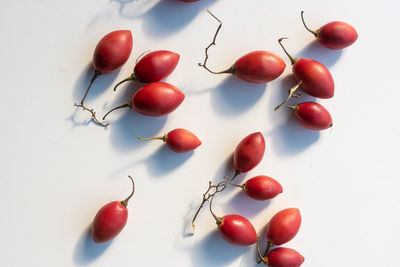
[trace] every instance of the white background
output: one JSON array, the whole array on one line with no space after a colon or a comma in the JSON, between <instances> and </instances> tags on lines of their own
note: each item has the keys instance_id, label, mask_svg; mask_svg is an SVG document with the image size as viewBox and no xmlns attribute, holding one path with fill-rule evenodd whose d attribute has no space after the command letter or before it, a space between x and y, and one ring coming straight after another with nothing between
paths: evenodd
<instances>
[{"instance_id":1,"label":"white background","mask_svg":"<svg viewBox=\"0 0 400 267\"><path fill-rule=\"evenodd\" d=\"M317 267L359 266L398 266L400 228L399 159L400 140L399 107L400 96L398 75L399 53L399 2L394 0L370 1L328 1L202 0L196 3L148 0L88 0L84 1L38 0L4 1L0 2L0 60L1 102L0 235L0 259L3 266L255 266L255 246L240 248L229 245L218 234L215 223L206 209L199 216L196 235L190 236L190 221L210 178L219 182L224 175L232 175L231 155L240 139L253 132L262 131L267 142L264 160L244 178L262 174L273 176L283 185L284 193L269 202L255 202L235 189L227 190L214 200L217 216L238 212L250 219L260 235L273 214L284 208L295 207L300 209L303 219L300 232L287 246L298 250L306 259L304 266ZM117 29L131 29L135 46L129 61L120 71L99 77L87 99L87 104L102 114L110 108L125 101L139 85L125 85L116 93L110 89L119 80L131 73L136 57L144 51L166 49L181 54L179 65L167 81L179 87L186 95L185 102L168 117L152 118L139 115L130 110L118 111L108 117L112 123L106 130L88 121L89 114L73 107L74 101L80 101L92 75L91 60L96 43L107 33ZM319 101L333 114L334 127L320 133L301 128L289 110L272 111L285 96L288 89L293 83L289 61L277 43L277 38L288 36L285 46L294 56L313 58L325 64L333 74L336 86L335 98ZM249 84L227 75L212 75L197 66L218 25L206 12L209 7L224 23L215 47L210 50L210 68L220 70L228 67L243 54L255 50L268 50L281 56L287 64L284 74L277 80L264 85ZM125 198L130 192L129 174L135 177L137 189L130 203L128 223L119 236L108 244L93 244L87 230L98 209L108 202ZM357 29L360 37L354 45L342 51L331 51L315 43L312 35L305 31L300 20L300 10L304 10L308 25L313 29L333 20L347 21ZM177 127L189 128L204 142L193 154L174 154L160 142L141 142L136 139L137 134L146 137L162 135Z\"/></svg>"}]
</instances>

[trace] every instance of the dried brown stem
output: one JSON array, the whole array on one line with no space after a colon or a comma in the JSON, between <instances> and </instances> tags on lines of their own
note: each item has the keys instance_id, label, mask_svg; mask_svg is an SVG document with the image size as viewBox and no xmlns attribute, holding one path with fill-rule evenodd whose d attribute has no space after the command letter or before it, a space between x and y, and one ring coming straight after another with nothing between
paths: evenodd
<instances>
[{"instance_id":1,"label":"dried brown stem","mask_svg":"<svg viewBox=\"0 0 400 267\"><path fill-rule=\"evenodd\" d=\"M319 32L317 31L312 30L308 28L305 22L304 17L304 11L301 11L301 17L303 24L306 29L307 30L312 33L315 37L318 37Z\"/></svg>"},{"instance_id":2,"label":"dried brown stem","mask_svg":"<svg viewBox=\"0 0 400 267\"><path fill-rule=\"evenodd\" d=\"M293 97L301 97L301 94L294 94L295 92L299 87L302 83L302 81L301 81L298 83L293 87L289 90L289 92L288 96L284 101L273 109L276 111L282 106L286 106L285 105L290 98Z\"/></svg>"},{"instance_id":3,"label":"dried brown stem","mask_svg":"<svg viewBox=\"0 0 400 267\"><path fill-rule=\"evenodd\" d=\"M127 207L128 202L133 195L135 191L135 184L133 179L129 174L128 176L130 179L132 183L132 191L131 193L125 200L121 201L121 204L125 207Z\"/></svg>"}]
</instances>

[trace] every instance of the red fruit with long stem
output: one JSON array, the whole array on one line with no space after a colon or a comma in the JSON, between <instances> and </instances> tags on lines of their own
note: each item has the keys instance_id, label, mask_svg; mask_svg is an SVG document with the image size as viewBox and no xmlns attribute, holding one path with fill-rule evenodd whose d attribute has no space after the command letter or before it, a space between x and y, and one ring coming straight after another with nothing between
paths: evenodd
<instances>
[{"instance_id":1,"label":"red fruit with long stem","mask_svg":"<svg viewBox=\"0 0 400 267\"><path fill-rule=\"evenodd\" d=\"M161 140L165 142L169 148L175 152L179 153L183 153L191 151L195 149L202 144L201 143L201 142L196 135L195 135L191 132L185 129L178 128L173 130L162 136L150 138L142 138L138 136L139 141L140 140Z\"/></svg>"},{"instance_id":2,"label":"red fruit with long stem","mask_svg":"<svg viewBox=\"0 0 400 267\"><path fill-rule=\"evenodd\" d=\"M301 216L300 211L296 208L290 208L281 211L274 215L268 224L266 232L267 237L268 241L271 245L281 245L288 242L295 237L300 228L301 222Z\"/></svg>"},{"instance_id":3,"label":"red fruit with long stem","mask_svg":"<svg viewBox=\"0 0 400 267\"><path fill-rule=\"evenodd\" d=\"M129 200L134 194L135 186L134 181L131 176L127 176L131 179L133 187L131 194L123 201L117 201L111 202L102 207L97 213L94 219L92 226L92 232L91 230L93 240L97 243L103 243L108 241L112 239L120 233L124 227L127 221L128 215L127 205Z\"/></svg>"},{"instance_id":4,"label":"red fruit with long stem","mask_svg":"<svg viewBox=\"0 0 400 267\"><path fill-rule=\"evenodd\" d=\"M132 33L128 30L117 30L119 31L114 31L104 36L98 43L94 52L93 59L93 67L95 72L80 104L73 104L77 107L81 107L85 110L90 112L94 121L98 124L103 126L107 126L108 124L100 122L96 117L96 113L91 109L86 107L84 102L94 81L101 75L110 73L120 68L128 59L130 55L132 48L133 44Z\"/></svg>"},{"instance_id":5,"label":"red fruit with long stem","mask_svg":"<svg viewBox=\"0 0 400 267\"><path fill-rule=\"evenodd\" d=\"M289 95L285 101L281 104L276 107L275 110L279 109L279 107L285 104L294 94L297 89L301 87L303 91L312 96L325 99L330 98L334 96L334 81L332 76L328 69L322 64L314 60L310 59L303 58L299 59L295 58L290 55L282 44L282 40L288 38L279 38L279 43L291 61L292 66L292 70L295 77L299 82L297 85L290 89Z\"/></svg>"},{"instance_id":6,"label":"red fruit with long stem","mask_svg":"<svg viewBox=\"0 0 400 267\"><path fill-rule=\"evenodd\" d=\"M240 186L247 195L256 200L267 200L271 199L275 197L279 194L283 192L282 187L280 183L274 179L270 177L262 175L260 175L247 180L244 184Z\"/></svg>"},{"instance_id":7,"label":"red fruit with long stem","mask_svg":"<svg viewBox=\"0 0 400 267\"><path fill-rule=\"evenodd\" d=\"M215 195L211 198L210 205L210 211L212 215L216 221L217 226L220 233L225 240L231 244L237 246L248 246L253 244L257 242L257 235L255 230L251 222L244 217L236 214L228 215L221 217L216 216L213 212L211 207L213 199Z\"/></svg>"},{"instance_id":8,"label":"red fruit with long stem","mask_svg":"<svg viewBox=\"0 0 400 267\"><path fill-rule=\"evenodd\" d=\"M115 110L128 107L128 108L132 109L141 114L154 117L167 115L173 111L181 104L185 97L183 93L176 87L170 84L163 82L156 82L145 85L137 91L136 91L128 102L122 105L112 109L103 117L103 121L107 116L108 114Z\"/></svg>"},{"instance_id":9,"label":"red fruit with long stem","mask_svg":"<svg viewBox=\"0 0 400 267\"><path fill-rule=\"evenodd\" d=\"M260 256L260 260L259 264L261 261L263 262L270 267L297 267L301 266L304 261L304 257L294 249L286 248L282 247L276 248L270 251L264 256L262 256L259 247L259 240L257 240L257 251L259 258Z\"/></svg>"},{"instance_id":10,"label":"red fruit with long stem","mask_svg":"<svg viewBox=\"0 0 400 267\"><path fill-rule=\"evenodd\" d=\"M339 21L334 21L324 25L317 30L312 30L308 28L304 20L304 16L303 15L304 11L302 11L301 16L303 24L307 30L313 34L321 44L328 48L335 50L339 50L347 47L353 44L358 38L358 34L354 27L349 24L345 22Z\"/></svg>"},{"instance_id":11,"label":"red fruit with long stem","mask_svg":"<svg viewBox=\"0 0 400 267\"><path fill-rule=\"evenodd\" d=\"M263 136L261 132L256 132L251 134L246 137L240 142L236 148L233 156L233 160L234 166L236 171L240 173L248 172L249 171L259 164L263 157L265 150L265 141Z\"/></svg>"},{"instance_id":12,"label":"red fruit with long stem","mask_svg":"<svg viewBox=\"0 0 400 267\"><path fill-rule=\"evenodd\" d=\"M321 105L315 102L304 102L294 106L290 106L282 105L292 109L295 111L295 116L302 126L308 129L313 130L324 130L329 128L333 125L331 116L327 109L326 109Z\"/></svg>"},{"instance_id":13,"label":"red fruit with long stem","mask_svg":"<svg viewBox=\"0 0 400 267\"><path fill-rule=\"evenodd\" d=\"M150 52L138 60L135 66L132 74L127 78L118 83L114 88L114 92L118 86L123 83L129 81L138 81L144 83L148 83L161 81L173 72L177 65L180 58L179 54L170 51L164 50L160 50L158 51Z\"/></svg>"},{"instance_id":14,"label":"red fruit with long stem","mask_svg":"<svg viewBox=\"0 0 400 267\"><path fill-rule=\"evenodd\" d=\"M215 34L212 42L205 50L205 58L203 63L199 63L199 66L203 67L208 71L214 74L221 74L226 73L234 75L240 79L248 82L255 83L266 83L276 79L280 76L285 69L286 65L282 58L270 52L266 51L254 51L247 54L238 59L231 67L225 70L217 72L212 70L207 67L208 55L208 49L213 45L215 45L216 38L222 26L222 22L208 10L206 11L215 18L220 24Z\"/></svg>"}]
</instances>

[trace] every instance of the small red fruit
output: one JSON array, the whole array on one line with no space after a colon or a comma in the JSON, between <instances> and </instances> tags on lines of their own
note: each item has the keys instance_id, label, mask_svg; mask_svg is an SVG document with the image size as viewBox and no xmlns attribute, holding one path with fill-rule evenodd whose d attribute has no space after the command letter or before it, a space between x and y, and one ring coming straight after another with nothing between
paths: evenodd
<instances>
[{"instance_id":1,"label":"small red fruit","mask_svg":"<svg viewBox=\"0 0 400 267\"><path fill-rule=\"evenodd\" d=\"M97 243L103 243L108 241L112 239L120 233L124 227L127 221L128 215L127 205L130 198L133 196L135 187L133 179L129 176L132 182L133 186L132 192L125 200L121 201L117 201L111 202L102 207L97 213L94 219L92 226L92 232L91 230L93 240Z\"/></svg>"},{"instance_id":2,"label":"small red fruit","mask_svg":"<svg viewBox=\"0 0 400 267\"><path fill-rule=\"evenodd\" d=\"M266 233L267 237L269 243L273 245L281 245L289 241L294 238L299 230L301 223L301 218L300 211L296 208L290 208L281 211L274 215L270 221L267 227Z\"/></svg>"},{"instance_id":3,"label":"small red fruit","mask_svg":"<svg viewBox=\"0 0 400 267\"><path fill-rule=\"evenodd\" d=\"M247 180L245 184L243 184L243 189L246 194L252 198L258 200L267 200L271 199L275 197L279 194L283 192L281 184L274 179L270 177L262 175L260 175Z\"/></svg>"},{"instance_id":4,"label":"small red fruit","mask_svg":"<svg viewBox=\"0 0 400 267\"><path fill-rule=\"evenodd\" d=\"M138 136L139 141L140 140L161 140L165 142L169 148L175 152L179 153L183 153L191 151L195 149L202 144L201 143L201 142L196 135L195 135L191 132L185 129L178 128L173 130L166 134L167 135L157 137L149 138L142 138Z\"/></svg>"},{"instance_id":5,"label":"small red fruit","mask_svg":"<svg viewBox=\"0 0 400 267\"><path fill-rule=\"evenodd\" d=\"M257 132L249 135L242 140L238 145L235 150L233 158L234 167L237 172L242 173L247 172L254 168L262 160L265 150L265 141L263 136L261 132Z\"/></svg>"},{"instance_id":6,"label":"small red fruit","mask_svg":"<svg viewBox=\"0 0 400 267\"><path fill-rule=\"evenodd\" d=\"M256 243L257 239L257 235L255 230L252 224L245 217L238 215L228 215L224 216L217 222L218 228L221 234L226 241L233 245L240 246L248 246Z\"/></svg>"},{"instance_id":7,"label":"small red fruit","mask_svg":"<svg viewBox=\"0 0 400 267\"><path fill-rule=\"evenodd\" d=\"M308 129L313 130L324 130L329 128L333 126L331 114L321 105L315 102L304 102L294 106L284 106L292 109L295 111L295 115L298 120L302 126Z\"/></svg>"}]
</instances>

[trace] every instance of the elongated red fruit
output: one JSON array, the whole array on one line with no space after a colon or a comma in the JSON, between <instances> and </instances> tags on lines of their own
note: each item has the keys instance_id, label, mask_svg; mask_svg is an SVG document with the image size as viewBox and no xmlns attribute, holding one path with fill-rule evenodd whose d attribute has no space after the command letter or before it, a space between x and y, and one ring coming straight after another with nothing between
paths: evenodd
<instances>
[{"instance_id":1,"label":"elongated red fruit","mask_svg":"<svg viewBox=\"0 0 400 267\"><path fill-rule=\"evenodd\" d=\"M103 74L109 73L114 71L121 67L129 58L132 49L133 41L131 33L129 30L117 30L119 31L114 31L104 36L99 42L96 47L93 57L93 66L95 70Z\"/></svg>"},{"instance_id":2,"label":"elongated red fruit","mask_svg":"<svg viewBox=\"0 0 400 267\"><path fill-rule=\"evenodd\" d=\"M297 267L301 266L304 261L304 257L294 249L280 247L275 249L274 249L269 252L266 257L268 266L271 267Z\"/></svg>"},{"instance_id":3,"label":"elongated red fruit","mask_svg":"<svg viewBox=\"0 0 400 267\"><path fill-rule=\"evenodd\" d=\"M271 199L275 197L279 194L283 192L281 184L274 179L270 177L262 175L260 175L247 180L243 187L244 192L249 196L254 199L259 200L267 200Z\"/></svg>"},{"instance_id":4,"label":"elongated red fruit","mask_svg":"<svg viewBox=\"0 0 400 267\"><path fill-rule=\"evenodd\" d=\"M137 62L133 72L129 77L125 79L120 82L114 87L114 92L118 86L125 82L130 81L137 81L145 83L156 82L161 81L173 72L177 65L180 58L179 54L170 51L164 50L157 51L151 52L144 56Z\"/></svg>"},{"instance_id":5,"label":"elongated red fruit","mask_svg":"<svg viewBox=\"0 0 400 267\"><path fill-rule=\"evenodd\" d=\"M251 134L246 137L240 142L236 148L234 153L233 160L235 170L241 173L247 172L257 166L262 159L265 151L265 141L263 136L261 132L256 132Z\"/></svg>"},{"instance_id":6,"label":"elongated red fruit","mask_svg":"<svg viewBox=\"0 0 400 267\"><path fill-rule=\"evenodd\" d=\"M339 21L334 21L326 24L321 27L317 30L313 30L309 29L305 23L303 15L304 12L302 10L301 15L303 23L306 29L314 35L321 44L328 48L335 50L343 49L353 44L358 38L358 34L354 27L349 24L345 22Z\"/></svg>"},{"instance_id":7,"label":"elongated red fruit","mask_svg":"<svg viewBox=\"0 0 400 267\"><path fill-rule=\"evenodd\" d=\"M129 200L134 193L134 183L133 179L129 176L131 180L133 185L133 189L130 195L125 200L121 201L114 201L107 204L100 209L97 213L94 219L92 226L92 232L91 230L93 240L97 243L103 243L108 241L112 239L120 233L124 227L127 221L128 215L127 205Z\"/></svg>"},{"instance_id":8,"label":"elongated red fruit","mask_svg":"<svg viewBox=\"0 0 400 267\"><path fill-rule=\"evenodd\" d=\"M257 242L257 235L255 230L253 226L250 221L248 221L245 217L238 215L227 215L223 217L222 216L221 221L217 222L218 228L220 233L226 241L233 245L240 246L248 246L253 244Z\"/></svg>"},{"instance_id":9,"label":"elongated red fruit","mask_svg":"<svg viewBox=\"0 0 400 267\"><path fill-rule=\"evenodd\" d=\"M321 105L315 102L304 102L294 106L286 106L291 108L295 111L295 115L298 120L302 126L311 130L324 130L329 128L333 126L331 114Z\"/></svg>"},{"instance_id":10,"label":"elongated red fruit","mask_svg":"<svg viewBox=\"0 0 400 267\"><path fill-rule=\"evenodd\" d=\"M175 110L182 102L184 100L185 96L178 88L170 84L163 82L155 82L143 86L137 91L136 91L128 102L120 106L114 108L107 112L103 118L103 120L114 110L128 107L135 110L135 111L144 115L156 117L159 116L163 116L168 114Z\"/></svg>"},{"instance_id":11,"label":"elongated red fruit","mask_svg":"<svg viewBox=\"0 0 400 267\"><path fill-rule=\"evenodd\" d=\"M301 223L301 216L300 211L296 208L290 208L281 211L274 215L268 224L266 233L267 235L268 242L274 245L281 245L289 241L295 237L300 227Z\"/></svg>"},{"instance_id":12,"label":"elongated red fruit","mask_svg":"<svg viewBox=\"0 0 400 267\"><path fill-rule=\"evenodd\" d=\"M138 137L139 140L161 140L165 142L172 151L179 153L183 153L191 151L195 149L202 144L201 143L201 142L196 135L195 135L191 132L185 129L179 128L171 131L165 135L163 136L148 138L144 138Z\"/></svg>"}]
</instances>

